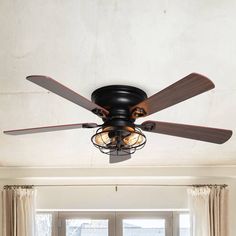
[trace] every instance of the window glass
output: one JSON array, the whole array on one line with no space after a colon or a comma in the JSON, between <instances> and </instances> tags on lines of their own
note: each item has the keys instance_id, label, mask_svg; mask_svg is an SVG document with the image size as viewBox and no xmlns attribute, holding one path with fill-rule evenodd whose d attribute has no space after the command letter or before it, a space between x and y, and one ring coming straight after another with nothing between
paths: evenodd
<instances>
[{"instance_id":1,"label":"window glass","mask_svg":"<svg viewBox=\"0 0 236 236\"><path fill-rule=\"evenodd\" d=\"M66 236L108 236L108 220L102 220L84 219L67 219L66 222Z\"/></svg>"},{"instance_id":2,"label":"window glass","mask_svg":"<svg viewBox=\"0 0 236 236\"><path fill-rule=\"evenodd\" d=\"M190 236L190 217L188 213L183 213L182 215L182 212L179 216L179 235L182 236Z\"/></svg>"},{"instance_id":3,"label":"window glass","mask_svg":"<svg viewBox=\"0 0 236 236\"><path fill-rule=\"evenodd\" d=\"M36 216L36 235L39 236L51 236L52 234L52 214L48 213L37 213Z\"/></svg>"},{"instance_id":4,"label":"window glass","mask_svg":"<svg viewBox=\"0 0 236 236\"><path fill-rule=\"evenodd\" d=\"M123 221L123 235L126 236L165 236L165 220L163 219L126 219L124 220Z\"/></svg>"}]
</instances>

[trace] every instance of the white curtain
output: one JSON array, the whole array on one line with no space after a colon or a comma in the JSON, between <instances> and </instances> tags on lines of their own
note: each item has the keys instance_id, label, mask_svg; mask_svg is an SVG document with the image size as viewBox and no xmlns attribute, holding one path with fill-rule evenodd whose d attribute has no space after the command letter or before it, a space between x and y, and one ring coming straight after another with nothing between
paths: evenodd
<instances>
[{"instance_id":1,"label":"white curtain","mask_svg":"<svg viewBox=\"0 0 236 236\"><path fill-rule=\"evenodd\" d=\"M210 187L206 186L207 187L193 187L188 189L189 203L190 212L191 228L191 236L228 236L228 211L227 213L228 205L228 191L225 187L219 186L214 186Z\"/></svg>"},{"instance_id":2,"label":"white curtain","mask_svg":"<svg viewBox=\"0 0 236 236\"><path fill-rule=\"evenodd\" d=\"M14 187L6 186L3 191L3 236L35 236L35 202L36 190L31 187Z\"/></svg>"}]
</instances>

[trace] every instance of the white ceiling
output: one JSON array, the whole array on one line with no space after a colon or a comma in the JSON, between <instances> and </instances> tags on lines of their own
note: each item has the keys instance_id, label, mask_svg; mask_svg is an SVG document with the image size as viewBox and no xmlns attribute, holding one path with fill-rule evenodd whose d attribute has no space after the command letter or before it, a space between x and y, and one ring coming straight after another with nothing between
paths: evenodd
<instances>
[{"instance_id":1,"label":"white ceiling","mask_svg":"<svg viewBox=\"0 0 236 236\"><path fill-rule=\"evenodd\" d=\"M37 74L47 75L73 89L89 99L93 90L101 86L113 84L123 84L137 86L146 91L149 96L171 84L192 72L198 72L209 77L216 85L215 89L146 118L156 120L207 126L236 130L236 77L236 26L236 1L232 0L225 1L185 0L178 1L160 0L97 0L89 1L85 0L55 1L27 0L23 1L2 0L0 6L0 115L1 131L11 129L85 122L100 122L100 119L87 111L25 80L26 75ZM0 133L0 166L48 166L109 167L108 158L91 145L90 138L94 130L73 130L21 136L8 136ZM148 142L144 149L136 152L130 160L114 166L207 165L236 165L236 141L235 134L226 144L218 145L162 135L147 133Z\"/></svg>"}]
</instances>

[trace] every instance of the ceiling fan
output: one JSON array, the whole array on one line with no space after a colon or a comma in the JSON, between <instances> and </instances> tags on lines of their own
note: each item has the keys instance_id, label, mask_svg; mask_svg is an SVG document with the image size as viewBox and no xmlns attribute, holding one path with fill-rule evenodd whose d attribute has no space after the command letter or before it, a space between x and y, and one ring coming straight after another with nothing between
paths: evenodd
<instances>
[{"instance_id":1,"label":"ceiling fan","mask_svg":"<svg viewBox=\"0 0 236 236\"><path fill-rule=\"evenodd\" d=\"M80 95L56 81L48 77L37 75L28 76L26 79L88 110L92 112L103 120L103 124L99 125L95 123L84 123L42 127L4 131L5 134L16 135L28 134L82 128L98 128L96 132L91 139L94 145L102 152L110 155L110 163L114 163L124 161L131 158L131 154L145 146L146 138L142 131L158 133L219 144L226 142L232 135L232 131L223 129L205 127L156 121L146 121L141 124L134 123L137 118L144 117L152 114L202 93L214 88L214 84L206 77L196 73L192 73L187 76L154 95L147 97L146 93L140 89L135 87L123 85L114 85L102 87L94 91L91 96L91 101Z\"/></svg>"}]
</instances>

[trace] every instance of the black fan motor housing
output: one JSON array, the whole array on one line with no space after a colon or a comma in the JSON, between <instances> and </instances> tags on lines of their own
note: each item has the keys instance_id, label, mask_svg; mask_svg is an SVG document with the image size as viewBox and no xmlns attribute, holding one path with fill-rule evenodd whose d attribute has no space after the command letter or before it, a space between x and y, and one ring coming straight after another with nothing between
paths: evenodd
<instances>
[{"instance_id":1,"label":"black fan motor housing","mask_svg":"<svg viewBox=\"0 0 236 236\"><path fill-rule=\"evenodd\" d=\"M102 107L103 107L109 111L109 116L103 119L105 126L119 126L117 127L129 126L133 127L135 119L131 118L131 113L130 108L141 102L147 98L147 94L142 90L138 88L132 86L122 85L113 85L109 86L102 87L94 91L91 96L91 100L95 103Z\"/></svg>"}]
</instances>

